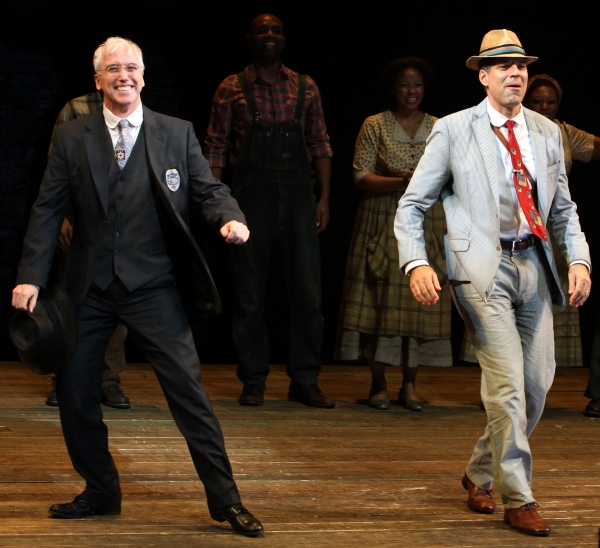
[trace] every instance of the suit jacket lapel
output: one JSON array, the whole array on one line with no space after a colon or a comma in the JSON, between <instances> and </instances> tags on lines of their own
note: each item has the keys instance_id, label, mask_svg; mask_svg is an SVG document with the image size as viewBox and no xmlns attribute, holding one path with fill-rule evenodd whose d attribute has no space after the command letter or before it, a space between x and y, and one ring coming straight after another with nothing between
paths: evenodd
<instances>
[{"instance_id":1,"label":"suit jacket lapel","mask_svg":"<svg viewBox=\"0 0 600 548\"><path fill-rule=\"evenodd\" d=\"M95 111L90 115L89 120L86 124L87 133L83 136L87 158L93 180L101 203L106 216L108 208L108 166L106 165L105 150L106 127L102 109L100 108Z\"/></svg>"},{"instance_id":2,"label":"suit jacket lapel","mask_svg":"<svg viewBox=\"0 0 600 548\"><path fill-rule=\"evenodd\" d=\"M169 196L166 192L166 182L162 173L158 160L165 157L167 141L167 133L161 129L162 124L154 112L144 107L144 116L143 129L145 133L146 147L147 156L152 173L151 174L157 182L163 196Z\"/></svg>"},{"instance_id":3,"label":"suit jacket lapel","mask_svg":"<svg viewBox=\"0 0 600 548\"><path fill-rule=\"evenodd\" d=\"M471 125L480 151L482 156L491 190L498 209L499 209L499 195L498 180L496 160L495 136L490 125L490 119L487 113L486 101L485 100L476 107L474 114L474 119Z\"/></svg>"},{"instance_id":4,"label":"suit jacket lapel","mask_svg":"<svg viewBox=\"0 0 600 548\"><path fill-rule=\"evenodd\" d=\"M86 126L87 132L83 137L88 162L97 193L105 215L108 210L108 170L109 166L106 165L106 126L101 107L92 113Z\"/></svg>"},{"instance_id":5,"label":"suit jacket lapel","mask_svg":"<svg viewBox=\"0 0 600 548\"><path fill-rule=\"evenodd\" d=\"M538 211L542 218L545 226L548 213L548 194L547 173L546 146L544 137L538 125L525 109L524 112L525 118L531 139L536 170L538 197Z\"/></svg>"}]
</instances>

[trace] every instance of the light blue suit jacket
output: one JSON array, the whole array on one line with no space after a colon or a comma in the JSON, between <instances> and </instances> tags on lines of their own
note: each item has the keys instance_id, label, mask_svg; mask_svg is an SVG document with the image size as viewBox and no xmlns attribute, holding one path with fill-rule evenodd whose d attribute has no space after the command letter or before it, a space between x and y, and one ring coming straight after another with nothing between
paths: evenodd
<instances>
[{"instance_id":1,"label":"light blue suit jacket","mask_svg":"<svg viewBox=\"0 0 600 548\"><path fill-rule=\"evenodd\" d=\"M445 236L447 269L450 280L469 281L486 302L494 289L494 276L499 265L502 252L499 242L499 185L496 158L496 137L490 125L485 100L475 107L449 115L437 121L427 142L426 150L398 207L395 222L395 233L398 240L401 267L414 260L427 259L422 225L425 213L441 195L446 216L448 232ZM538 209L545 226L551 226L557 244L569 263L575 260L583 260L591 264L588 246L580 226L575 204L571 200L565 169L562 139L559 127L549 120L523 107L526 123L530 133L537 174ZM551 288L555 304L564 304L565 298L561 290L550 242L543 242L543 249L554 278Z\"/></svg>"}]
</instances>

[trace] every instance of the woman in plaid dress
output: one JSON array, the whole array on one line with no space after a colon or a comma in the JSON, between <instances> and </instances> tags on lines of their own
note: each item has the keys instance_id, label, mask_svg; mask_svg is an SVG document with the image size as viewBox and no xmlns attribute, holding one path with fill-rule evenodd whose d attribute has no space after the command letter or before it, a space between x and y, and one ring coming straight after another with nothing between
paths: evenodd
<instances>
[{"instance_id":1,"label":"woman in plaid dress","mask_svg":"<svg viewBox=\"0 0 600 548\"><path fill-rule=\"evenodd\" d=\"M421 59L412 57L394 60L383 70L382 83L385 91L390 91L395 107L366 119L357 138L354 160L354 180L357 187L364 191L357 213L347 266L335 358L342 360L368 359L373 379L367 404L376 409L388 409L390 404L385 374L386 365L403 366L403 382L399 394L399 403L412 411L421 411L423 400L418 396L415 386L418 365L451 365L450 326L451 310L450 291L442 291L440 302L430 308L415 302L409 287L409 279L400 272L397 241L394 235L393 226L397 205L425 149L425 142L437 118L419 110L425 88L431 84L433 73L428 63ZM438 201L427 213L424 226L428 257L442 284L446 279L443 237L446 231L444 212Z\"/></svg>"}]
</instances>

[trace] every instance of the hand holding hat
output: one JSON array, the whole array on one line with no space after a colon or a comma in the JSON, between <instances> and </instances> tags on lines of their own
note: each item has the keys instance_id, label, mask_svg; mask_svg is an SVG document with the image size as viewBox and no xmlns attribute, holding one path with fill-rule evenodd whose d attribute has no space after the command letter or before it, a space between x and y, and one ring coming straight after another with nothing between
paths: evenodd
<instances>
[{"instance_id":1,"label":"hand holding hat","mask_svg":"<svg viewBox=\"0 0 600 548\"><path fill-rule=\"evenodd\" d=\"M36 304L39 293L39 289L37 286L28 284L22 284L14 287L12 298L12 306L18 310L33 312Z\"/></svg>"},{"instance_id":2,"label":"hand holding hat","mask_svg":"<svg viewBox=\"0 0 600 548\"><path fill-rule=\"evenodd\" d=\"M32 371L38 374L46 374L55 373L66 365L74 350L77 340L77 327L75 310L66 292L58 285L51 286L38 294L38 289L34 286L25 284L17 287L13 293L13 305L19 309L10 321L9 330L10 337L23 363Z\"/></svg>"}]
</instances>

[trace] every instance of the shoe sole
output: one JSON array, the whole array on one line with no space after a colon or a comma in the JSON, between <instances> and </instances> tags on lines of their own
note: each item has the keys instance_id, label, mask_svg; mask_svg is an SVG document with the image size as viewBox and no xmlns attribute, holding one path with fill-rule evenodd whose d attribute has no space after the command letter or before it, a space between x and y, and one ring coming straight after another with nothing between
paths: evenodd
<instances>
[{"instance_id":1,"label":"shoe sole","mask_svg":"<svg viewBox=\"0 0 600 548\"><path fill-rule=\"evenodd\" d=\"M288 400L294 402L300 403L310 407L328 409L335 408L336 405L335 402L331 404L319 405L312 405L307 403L300 398L299 397L295 397L288 395Z\"/></svg>"},{"instance_id":2,"label":"shoe sole","mask_svg":"<svg viewBox=\"0 0 600 548\"><path fill-rule=\"evenodd\" d=\"M587 417L592 418L600 418L600 413L596 412L592 412L584 411L582 414Z\"/></svg>"},{"instance_id":3,"label":"shoe sole","mask_svg":"<svg viewBox=\"0 0 600 548\"><path fill-rule=\"evenodd\" d=\"M260 531L256 532L248 532L237 530L234 527L226 518L220 516L216 516L210 513L210 517L217 522L222 523L227 522L231 526L232 530L235 534L238 534L249 537L257 537L263 535L264 529Z\"/></svg>"},{"instance_id":4,"label":"shoe sole","mask_svg":"<svg viewBox=\"0 0 600 548\"><path fill-rule=\"evenodd\" d=\"M242 401L238 400L238 403L243 406L260 406L264 405L264 402L254 401Z\"/></svg>"},{"instance_id":5,"label":"shoe sole","mask_svg":"<svg viewBox=\"0 0 600 548\"><path fill-rule=\"evenodd\" d=\"M551 531L545 531L539 532L527 530L517 527L512 525L506 516L504 519L505 524L509 525L512 529L521 533L533 536L544 537L548 536L549 535Z\"/></svg>"},{"instance_id":6,"label":"shoe sole","mask_svg":"<svg viewBox=\"0 0 600 548\"><path fill-rule=\"evenodd\" d=\"M106 516L117 515L121 515L121 508L117 509L113 509L105 511L99 512L95 512L88 514L84 516L77 516L70 514L65 514L58 512L49 510L50 516L54 518L67 519L83 519L88 517L105 515Z\"/></svg>"},{"instance_id":7,"label":"shoe sole","mask_svg":"<svg viewBox=\"0 0 600 548\"><path fill-rule=\"evenodd\" d=\"M378 410L389 410L389 405L379 405L367 403L367 407L368 406L373 409Z\"/></svg>"},{"instance_id":8,"label":"shoe sole","mask_svg":"<svg viewBox=\"0 0 600 548\"><path fill-rule=\"evenodd\" d=\"M103 401L102 404L108 407L114 408L117 409L129 409L131 408L131 404L116 404L108 403Z\"/></svg>"},{"instance_id":9,"label":"shoe sole","mask_svg":"<svg viewBox=\"0 0 600 548\"><path fill-rule=\"evenodd\" d=\"M44 403L48 406L54 407L58 407L58 402L56 401L50 401L52 402L47 401Z\"/></svg>"},{"instance_id":10,"label":"shoe sole","mask_svg":"<svg viewBox=\"0 0 600 548\"><path fill-rule=\"evenodd\" d=\"M484 509L476 508L468 504L468 502L467 501L467 505L469 509L477 513L484 514L493 514L495 513L495 509Z\"/></svg>"}]
</instances>

